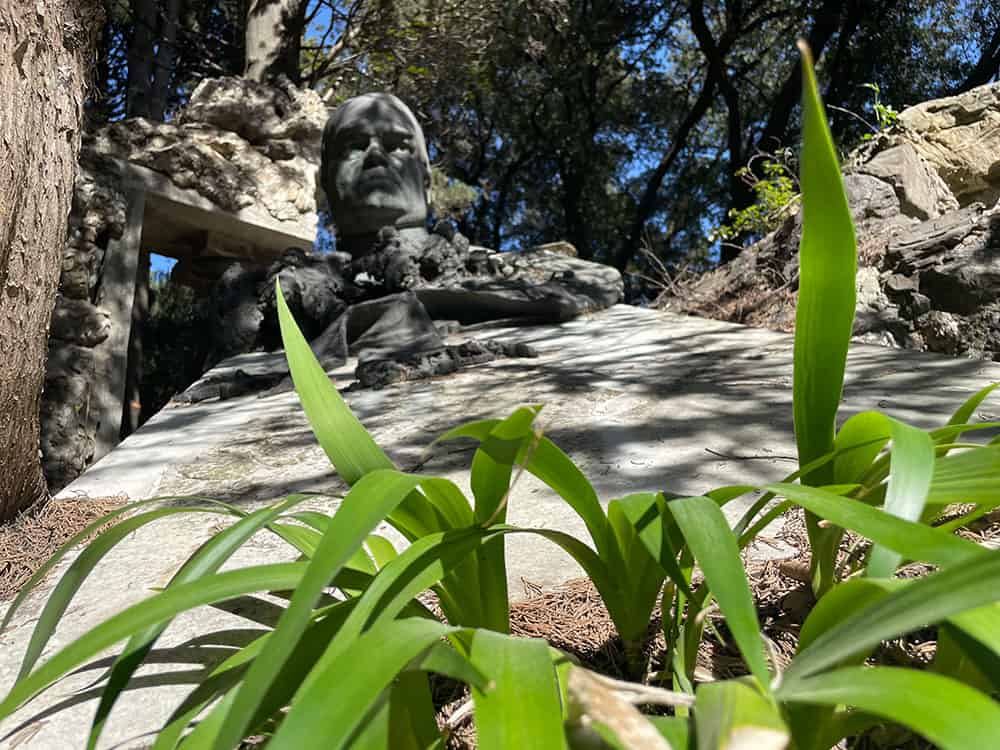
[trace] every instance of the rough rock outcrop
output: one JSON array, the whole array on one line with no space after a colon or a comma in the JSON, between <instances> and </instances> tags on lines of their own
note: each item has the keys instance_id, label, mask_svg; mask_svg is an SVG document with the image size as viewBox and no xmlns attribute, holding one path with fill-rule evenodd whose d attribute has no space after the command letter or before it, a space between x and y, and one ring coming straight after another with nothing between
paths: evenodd
<instances>
[{"instance_id":1,"label":"rough rock outcrop","mask_svg":"<svg viewBox=\"0 0 1000 750\"><path fill-rule=\"evenodd\" d=\"M205 79L194 91L186 108L170 123L134 118L105 126L86 140L84 147L100 155L121 159L165 175L179 188L192 189L225 210L235 211L256 205L279 222L310 222L315 232L317 199L316 174L322 130L326 120L326 108L316 91L298 89L289 84L273 87L240 78Z\"/></svg>"},{"instance_id":2,"label":"rough rock outcrop","mask_svg":"<svg viewBox=\"0 0 1000 750\"><path fill-rule=\"evenodd\" d=\"M892 137L900 139L913 135L912 142L917 151L941 177L957 200L963 205L978 201L991 205L1000 197L1000 85L992 84L975 88L959 95L926 102L907 109L899 115L901 134Z\"/></svg>"},{"instance_id":3,"label":"rough rock outcrop","mask_svg":"<svg viewBox=\"0 0 1000 750\"><path fill-rule=\"evenodd\" d=\"M94 406L106 385L97 374L104 371L109 357L125 358L125 351L112 352L109 337L115 324L101 304L109 244L121 239L126 225L128 176L122 172L126 163L149 168L177 187L193 190L222 210L234 212L249 208L274 220L276 226L304 227L300 233L315 233L317 210L316 170L319 163L319 143L327 112L318 94L283 83L271 87L240 78L220 78L203 81L193 93L187 106L168 124L136 118L108 125L84 137L58 294L51 327L45 391L41 407L41 450L50 489L57 490L79 475L93 459L99 419ZM214 310L216 327L227 332L227 347L215 352L216 360L255 345L262 315L254 300L247 303L248 287L253 295L265 272L250 270L258 276L248 282L239 266L225 270L234 261L206 256L197 259L213 266L212 279L223 274Z\"/></svg>"},{"instance_id":4,"label":"rough rock outcrop","mask_svg":"<svg viewBox=\"0 0 1000 750\"><path fill-rule=\"evenodd\" d=\"M98 306L102 270L109 243L122 237L126 218L126 198L121 185L121 176L115 167L84 152L76 179L67 241L63 256L59 290L52 318L45 383L41 405L41 448L46 476L51 490L59 489L81 473L94 456L96 426L90 410L102 385L95 376L99 362L110 354L103 345L110 333L110 321L106 312Z\"/></svg>"},{"instance_id":5,"label":"rough rock outcrop","mask_svg":"<svg viewBox=\"0 0 1000 750\"><path fill-rule=\"evenodd\" d=\"M897 127L851 154L845 174L845 188L856 225L859 250L855 336L867 342L1000 361L1000 189L1000 84L992 84L949 98L927 102L902 112ZM779 228L725 266L674 286L675 292L660 301L670 309L783 330L793 329L800 216L794 215Z\"/></svg>"}]
</instances>

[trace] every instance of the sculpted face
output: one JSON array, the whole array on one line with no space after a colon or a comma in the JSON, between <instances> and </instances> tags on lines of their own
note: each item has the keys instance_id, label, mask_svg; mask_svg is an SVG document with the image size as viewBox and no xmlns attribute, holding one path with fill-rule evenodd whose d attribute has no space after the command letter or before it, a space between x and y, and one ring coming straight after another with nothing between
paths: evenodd
<instances>
[{"instance_id":1,"label":"sculpted face","mask_svg":"<svg viewBox=\"0 0 1000 750\"><path fill-rule=\"evenodd\" d=\"M346 237L371 234L386 226L404 227L422 227L426 220L430 174L426 145L420 127L411 111L396 97L386 94L369 94L348 100L331 115L324 130L321 169L321 184L327 195L338 234Z\"/></svg>"}]
</instances>

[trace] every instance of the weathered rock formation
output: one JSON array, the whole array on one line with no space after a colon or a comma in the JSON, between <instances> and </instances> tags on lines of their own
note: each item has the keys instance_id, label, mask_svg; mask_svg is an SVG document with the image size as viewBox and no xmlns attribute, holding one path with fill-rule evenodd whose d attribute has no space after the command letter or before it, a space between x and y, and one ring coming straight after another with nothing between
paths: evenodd
<instances>
[{"instance_id":1,"label":"weathered rock formation","mask_svg":"<svg viewBox=\"0 0 1000 750\"><path fill-rule=\"evenodd\" d=\"M855 151L845 172L845 187L857 230L859 257L855 335L868 342L1000 361L1000 87L993 83L956 96L921 104L901 112L898 126ZM796 215L729 264L676 287L660 301L668 309L783 330L793 330L798 266L797 250L801 218Z\"/></svg>"},{"instance_id":2,"label":"weathered rock formation","mask_svg":"<svg viewBox=\"0 0 1000 750\"><path fill-rule=\"evenodd\" d=\"M114 165L100 162L84 151L76 180L73 206L69 221L70 228L63 259L58 295L50 329L48 362L41 411L41 449L50 489L62 487L82 472L94 455L97 424L90 407L97 399L95 374L110 354L104 344L109 337L112 325L110 313L102 304L102 273L109 246L122 238L126 221L126 200L119 174Z\"/></svg>"},{"instance_id":3,"label":"weathered rock formation","mask_svg":"<svg viewBox=\"0 0 1000 750\"><path fill-rule=\"evenodd\" d=\"M288 86L269 87L239 78L207 79L195 90L187 107L169 124L135 118L105 126L84 138L57 300L50 333L47 373L42 405L42 454L50 489L60 489L118 440L132 301L140 252L155 251L181 258L180 271L192 283L210 285L239 257L263 258L265 265L298 237L310 248L317 224L316 168L319 162L319 141L327 111L317 93ZM237 332L247 316L259 322L259 312L236 303L236 310L226 310L219 323ZM135 237L126 237L131 222ZM266 243L254 242L266 234Z\"/></svg>"}]
</instances>

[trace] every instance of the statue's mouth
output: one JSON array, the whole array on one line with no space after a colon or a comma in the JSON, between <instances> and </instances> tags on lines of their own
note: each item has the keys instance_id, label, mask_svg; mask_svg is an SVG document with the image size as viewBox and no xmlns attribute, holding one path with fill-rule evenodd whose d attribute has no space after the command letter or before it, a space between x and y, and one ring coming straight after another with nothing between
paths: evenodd
<instances>
[{"instance_id":1,"label":"statue's mouth","mask_svg":"<svg viewBox=\"0 0 1000 750\"><path fill-rule=\"evenodd\" d=\"M374 167L363 171L359 181L361 187L369 190L383 188L398 189L401 183L395 173L385 167Z\"/></svg>"}]
</instances>

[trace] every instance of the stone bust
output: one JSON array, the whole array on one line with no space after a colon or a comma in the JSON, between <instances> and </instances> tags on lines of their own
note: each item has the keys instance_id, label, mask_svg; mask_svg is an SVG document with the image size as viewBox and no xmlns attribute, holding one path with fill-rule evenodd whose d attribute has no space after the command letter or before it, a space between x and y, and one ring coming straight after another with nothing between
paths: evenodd
<instances>
[{"instance_id":1,"label":"stone bust","mask_svg":"<svg viewBox=\"0 0 1000 750\"><path fill-rule=\"evenodd\" d=\"M426 143L420 126L410 109L395 96L383 93L372 93L352 98L340 105L329 117L323 133L320 183L327 196L336 228L339 248L356 257L370 252L376 235L383 227L392 227L404 234L424 235L429 203L430 169Z\"/></svg>"}]
</instances>

